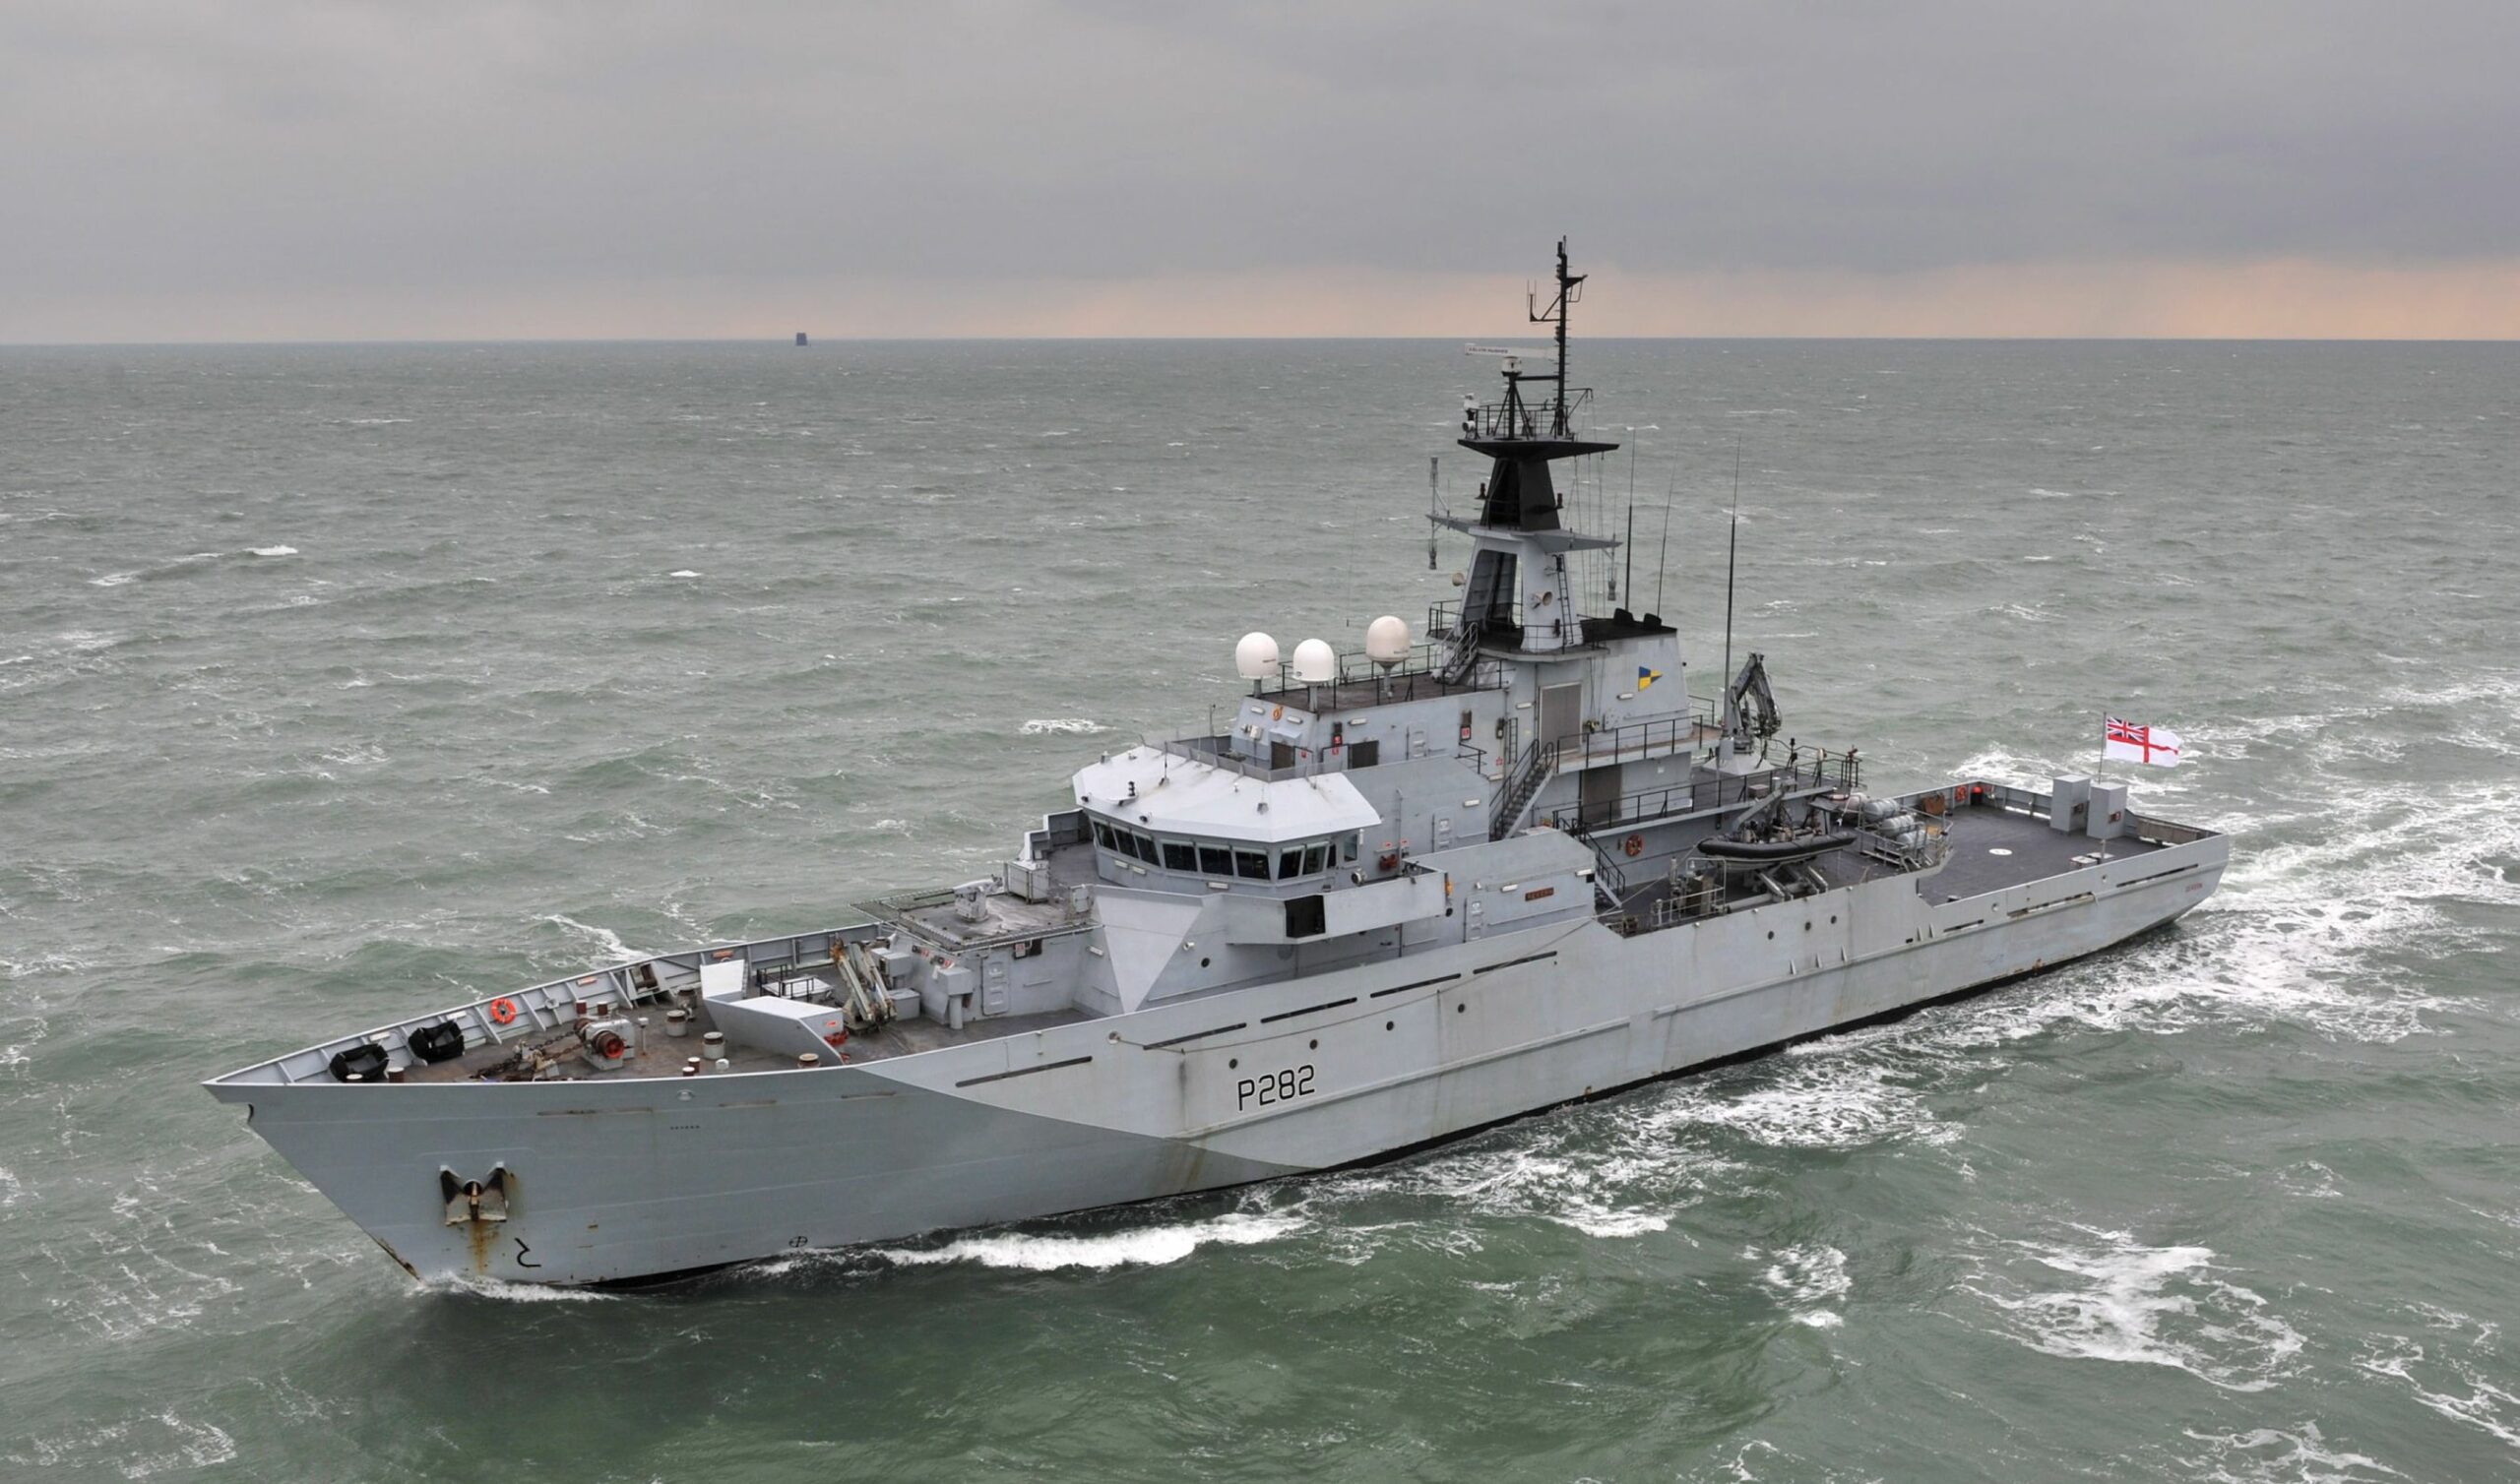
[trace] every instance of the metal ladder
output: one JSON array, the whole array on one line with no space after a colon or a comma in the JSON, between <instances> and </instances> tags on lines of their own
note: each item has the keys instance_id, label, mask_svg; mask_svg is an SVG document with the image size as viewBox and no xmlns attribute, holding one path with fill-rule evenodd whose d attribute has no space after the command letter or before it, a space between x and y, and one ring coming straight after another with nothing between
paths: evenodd
<instances>
[{"instance_id":1,"label":"metal ladder","mask_svg":"<svg viewBox=\"0 0 2520 1484\"><path fill-rule=\"evenodd\" d=\"M1555 741L1536 741L1515 768L1506 785L1500 792L1490 815L1490 840L1499 842L1520 828L1524 814L1555 767L1561 745Z\"/></svg>"}]
</instances>

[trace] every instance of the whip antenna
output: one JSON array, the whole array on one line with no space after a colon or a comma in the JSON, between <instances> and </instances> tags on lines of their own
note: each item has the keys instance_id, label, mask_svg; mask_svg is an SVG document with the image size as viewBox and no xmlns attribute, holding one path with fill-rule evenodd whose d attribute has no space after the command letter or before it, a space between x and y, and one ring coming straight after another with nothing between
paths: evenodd
<instances>
[{"instance_id":1,"label":"whip antenna","mask_svg":"<svg viewBox=\"0 0 2520 1484\"><path fill-rule=\"evenodd\" d=\"M1726 726L1729 734L1733 728L1735 721L1731 660L1734 610L1734 583L1737 559L1738 490L1741 455L1740 435L1736 433L1735 466L1733 472L1728 562L1724 671L1726 690Z\"/></svg>"}]
</instances>

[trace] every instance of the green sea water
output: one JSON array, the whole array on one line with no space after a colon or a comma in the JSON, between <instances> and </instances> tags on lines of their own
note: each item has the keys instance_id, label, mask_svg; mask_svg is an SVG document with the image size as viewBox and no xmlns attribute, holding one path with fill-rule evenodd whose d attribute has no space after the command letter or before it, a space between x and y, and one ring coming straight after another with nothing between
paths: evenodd
<instances>
[{"instance_id":1,"label":"green sea water","mask_svg":"<svg viewBox=\"0 0 2520 1484\"><path fill-rule=\"evenodd\" d=\"M2190 761L2135 778L2139 808L2231 832L2236 859L2221 894L2170 932L1967 1002L1517 1124L1385 1167L1051 1222L802 1257L630 1296L417 1287L196 1083L302 1043L645 950L834 924L852 899L984 873L1101 750L1195 724L1234 696L1229 647L1247 629L1354 644L1368 619L1451 597L1457 548L1426 565L1427 458L1458 506L1479 474L1449 428L1493 367L1431 341L0 349L0 1478L460 1480L2487 1480L2520 1478L2519 1032L2511 965L2520 917L2520 347L2500 345L1578 341L1594 429L1636 448L1599 463L1577 514L1639 534L1629 600L1679 623L1702 694L1722 653L1724 514L1740 455L1739 649L1765 652L1794 734L1862 751L1876 785L2090 769L2104 711L2178 728Z\"/></svg>"}]
</instances>

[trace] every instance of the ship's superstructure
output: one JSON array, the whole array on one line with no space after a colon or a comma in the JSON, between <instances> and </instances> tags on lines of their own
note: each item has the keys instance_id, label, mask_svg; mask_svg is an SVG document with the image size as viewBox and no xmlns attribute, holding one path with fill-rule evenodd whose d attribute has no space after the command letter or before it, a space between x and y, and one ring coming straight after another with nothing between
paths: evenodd
<instances>
[{"instance_id":1,"label":"ship's superstructure","mask_svg":"<svg viewBox=\"0 0 2520 1484\"><path fill-rule=\"evenodd\" d=\"M1868 794L1855 754L1784 739L1762 657L1753 653L1712 704L1691 700L1678 635L1655 613L1582 612L1583 569L1620 543L1568 526L1555 467L1616 447L1580 433L1587 394L1566 381L1566 317L1581 290L1560 243L1554 298L1532 311L1557 338L1545 374L1507 354L1503 400L1464 408L1462 444L1491 462L1474 513L1432 517L1471 546L1458 599L1430 610L1419 638L1397 616L1376 621L1358 653L1248 635L1234 656L1251 689L1227 729L1111 752L1075 773L1070 795L991 878L861 904L856 920L824 932L667 953L315 1045L208 1084L414 1275L583 1284L1167 1196L1350 1163L1969 990L2096 951L2178 916L2214 890L2229 857L2223 837L2130 812L2123 786L2063 777L2046 795L1976 777L1896 794Z\"/></svg>"}]
</instances>

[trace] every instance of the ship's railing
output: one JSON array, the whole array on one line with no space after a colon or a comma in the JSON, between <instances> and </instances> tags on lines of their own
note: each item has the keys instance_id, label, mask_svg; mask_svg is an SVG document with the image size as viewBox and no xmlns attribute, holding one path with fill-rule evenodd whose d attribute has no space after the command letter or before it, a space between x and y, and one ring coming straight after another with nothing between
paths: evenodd
<instances>
[{"instance_id":1,"label":"ship's railing","mask_svg":"<svg viewBox=\"0 0 2520 1484\"><path fill-rule=\"evenodd\" d=\"M1360 649L1338 652L1334 679L1310 683L1295 677L1291 656L1280 660L1275 695L1299 695L1317 687L1375 684L1390 691L1388 699L1395 701L1473 690L1499 688L1504 682L1502 664L1496 661L1482 661L1462 681L1448 682L1441 678L1445 663L1451 656L1451 647L1436 637L1414 643L1398 662L1385 668Z\"/></svg>"},{"instance_id":2,"label":"ship's railing","mask_svg":"<svg viewBox=\"0 0 2520 1484\"><path fill-rule=\"evenodd\" d=\"M1244 776L1262 781L1294 776L1321 771L1320 759L1281 769L1270 767L1265 761L1241 756L1232 751L1233 738L1229 735L1186 735L1167 739L1141 739L1145 744L1176 757L1234 772Z\"/></svg>"},{"instance_id":3,"label":"ship's railing","mask_svg":"<svg viewBox=\"0 0 2520 1484\"><path fill-rule=\"evenodd\" d=\"M1565 393L1537 400L1514 400L1475 405L1463 409L1463 436L1480 440L1516 439L1544 439L1551 436L1561 402L1566 407L1565 421L1569 436L1578 436L1578 413L1593 400L1593 388L1574 388Z\"/></svg>"},{"instance_id":4,"label":"ship's railing","mask_svg":"<svg viewBox=\"0 0 2520 1484\"><path fill-rule=\"evenodd\" d=\"M1647 615L1653 624L1641 622L1623 608L1608 616L1574 613L1570 609L1534 626L1554 633L1570 622L1574 627L1574 643L1599 643L1608 639L1665 631L1656 615ZM1482 643L1498 649L1520 649L1527 629L1524 608L1517 603L1492 610L1481 635ZM1459 636L1464 604L1459 598L1431 603L1427 609L1425 633L1433 639L1453 640Z\"/></svg>"},{"instance_id":5,"label":"ship's railing","mask_svg":"<svg viewBox=\"0 0 2520 1484\"><path fill-rule=\"evenodd\" d=\"M1567 745L1560 758L1561 768L1580 759L1582 766L1587 768L1634 757L1650 757L1696 747L1714 722L1713 704L1690 697L1684 711L1609 727L1596 728L1565 739Z\"/></svg>"},{"instance_id":6,"label":"ship's railing","mask_svg":"<svg viewBox=\"0 0 2520 1484\"><path fill-rule=\"evenodd\" d=\"M1854 789L1860 771L1853 757L1826 753L1747 774L1722 774L1624 795L1617 799L1552 809L1546 823L1565 833L1582 835L1643 822L1706 812L1766 799L1779 789L1793 791L1831 788Z\"/></svg>"}]
</instances>

